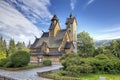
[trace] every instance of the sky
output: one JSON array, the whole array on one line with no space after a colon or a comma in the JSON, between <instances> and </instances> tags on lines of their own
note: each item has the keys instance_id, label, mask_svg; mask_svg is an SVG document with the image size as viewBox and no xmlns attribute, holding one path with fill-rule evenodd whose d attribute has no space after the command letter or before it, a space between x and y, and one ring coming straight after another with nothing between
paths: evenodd
<instances>
[{"instance_id":1,"label":"sky","mask_svg":"<svg viewBox=\"0 0 120 80\"><path fill-rule=\"evenodd\" d=\"M93 39L95 40L114 39L120 38L120 0L0 0L0 36L1 36L8 41L12 38L14 38L16 42L19 41L23 41L28 44L29 40L32 42L33 42L35 38L35 36L39 37L42 35L42 31L47 32L50 25L52 16L55 14L56 14L59 20L61 28L63 29L66 28L65 21L66 23L66 18L68 18L70 13L72 12L72 14L76 17L77 21L77 33L84 31L88 32Z\"/></svg>"}]
</instances>

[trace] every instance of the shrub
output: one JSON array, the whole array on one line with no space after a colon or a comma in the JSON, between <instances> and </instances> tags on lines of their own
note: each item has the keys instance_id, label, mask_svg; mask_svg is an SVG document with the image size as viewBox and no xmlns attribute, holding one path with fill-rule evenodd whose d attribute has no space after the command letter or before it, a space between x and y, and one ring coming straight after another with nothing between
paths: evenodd
<instances>
[{"instance_id":1,"label":"shrub","mask_svg":"<svg viewBox=\"0 0 120 80\"><path fill-rule=\"evenodd\" d=\"M72 53L66 53L60 57L60 61L64 61L66 59L72 58L76 57L76 54Z\"/></svg>"},{"instance_id":2,"label":"shrub","mask_svg":"<svg viewBox=\"0 0 120 80\"><path fill-rule=\"evenodd\" d=\"M43 63L44 65L48 66L52 64L52 61L50 60L44 60Z\"/></svg>"},{"instance_id":3,"label":"shrub","mask_svg":"<svg viewBox=\"0 0 120 80\"><path fill-rule=\"evenodd\" d=\"M29 61L30 61L30 57L29 53L28 53L25 51L17 51L16 53L12 54L10 58L11 58L11 61L15 68L16 67L22 67L28 65Z\"/></svg>"},{"instance_id":4,"label":"shrub","mask_svg":"<svg viewBox=\"0 0 120 80\"><path fill-rule=\"evenodd\" d=\"M9 61L3 66L7 68L9 67L13 67L13 65L11 61Z\"/></svg>"},{"instance_id":5,"label":"shrub","mask_svg":"<svg viewBox=\"0 0 120 80\"><path fill-rule=\"evenodd\" d=\"M100 60L109 59L105 54L100 54L96 56L95 57L95 58Z\"/></svg>"},{"instance_id":6,"label":"shrub","mask_svg":"<svg viewBox=\"0 0 120 80\"><path fill-rule=\"evenodd\" d=\"M10 61L10 58L3 58L5 59L1 59L0 62L0 67L4 67L5 64Z\"/></svg>"},{"instance_id":7,"label":"shrub","mask_svg":"<svg viewBox=\"0 0 120 80\"><path fill-rule=\"evenodd\" d=\"M52 61L50 60L44 60L43 63L45 66L50 66L52 63Z\"/></svg>"}]
</instances>

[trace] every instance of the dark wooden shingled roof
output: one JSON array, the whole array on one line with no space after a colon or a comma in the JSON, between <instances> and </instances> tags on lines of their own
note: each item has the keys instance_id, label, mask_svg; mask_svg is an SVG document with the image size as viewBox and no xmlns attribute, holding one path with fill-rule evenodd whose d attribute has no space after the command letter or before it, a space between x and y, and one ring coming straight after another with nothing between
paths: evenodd
<instances>
[{"instance_id":1,"label":"dark wooden shingled roof","mask_svg":"<svg viewBox=\"0 0 120 80\"><path fill-rule=\"evenodd\" d=\"M70 46L74 44L71 42L67 42L65 46L65 49L68 49L72 47Z\"/></svg>"},{"instance_id":2,"label":"dark wooden shingled roof","mask_svg":"<svg viewBox=\"0 0 120 80\"><path fill-rule=\"evenodd\" d=\"M60 51L51 51L48 53L47 53L43 51L38 51L40 52L37 51L35 52L30 52L30 55L35 56L41 55L48 56L60 56L65 53L64 51L58 52Z\"/></svg>"},{"instance_id":3,"label":"dark wooden shingled roof","mask_svg":"<svg viewBox=\"0 0 120 80\"><path fill-rule=\"evenodd\" d=\"M34 42L30 47L30 48L34 48L35 46L35 44L36 46L39 40L39 38L36 38Z\"/></svg>"},{"instance_id":4,"label":"dark wooden shingled roof","mask_svg":"<svg viewBox=\"0 0 120 80\"><path fill-rule=\"evenodd\" d=\"M51 48L58 48L60 45L61 44L66 32L66 29L61 29L63 30L58 31L56 36L55 37L49 36L48 37L49 33L48 32L44 32L42 36L40 37L42 38L38 38L40 39L36 41L35 39L35 43L34 41L32 48L38 48L43 44L41 43L46 42L47 46Z\"/></svg>"},{"instance_id":5,"label":"dark wooden shingled roof","mask_svg":"<svg viewBox=\"0 0 120 80\"><path fill-rule=\"evenodd\" d=\"M43 32L43 35L40 37L49 37L49 32Z\"/></svg>"}]
</instances>

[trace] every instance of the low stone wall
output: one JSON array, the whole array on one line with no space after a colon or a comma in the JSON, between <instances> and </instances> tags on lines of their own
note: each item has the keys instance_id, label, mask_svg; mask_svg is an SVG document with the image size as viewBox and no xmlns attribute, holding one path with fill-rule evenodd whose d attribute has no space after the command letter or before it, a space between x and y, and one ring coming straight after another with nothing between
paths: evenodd
<instances>
[{"instance_id":1,"label":"low stone wall","mask_svg":"<svg viewBox=\"0 0 120 80\"><path fill-rule=\"evenodd\" d=\"M55 70L47 71L41 72L37 72L38 76L44 75L52 72L55 72L61 69L57 69Z\"/></svg>"},{"instance_id":2,"label":"low stone wall","mask_svg":"<svg viewBox=\"0 0 120 80\"><path fill-rule=\"evenodd\" d=\"M12 78L0 75L0 80L14 80L16 79L12 79Z\"/></svg>"}]
</instances>

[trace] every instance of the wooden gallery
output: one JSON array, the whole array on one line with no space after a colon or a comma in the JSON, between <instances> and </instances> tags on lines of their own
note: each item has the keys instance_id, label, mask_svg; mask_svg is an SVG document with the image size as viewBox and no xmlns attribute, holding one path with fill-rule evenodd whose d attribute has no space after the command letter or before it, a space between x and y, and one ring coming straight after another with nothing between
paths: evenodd
<instances>
[{"instance_id":1,"label":"wooden gallery","mask_svg":"<svg viewBox=\"0 0 120 80\"><path fill-rule=\"evenodd\" d=\"M61 29L60 27L59 20L55 14L51 20L51 23L49 28L49 32L43 32L42 36L40 38L36 38L33 44L31 45L30 50L31 50L30 53L31 62L36 62L39 60L37 59L43 60L48 59L52 61L52 63L59 63L59 57L63 55L64 54L71 52L76 53L77 51L77 41L76 28L77 22L75 17L71 14L70 14L69 18L66 19L66 29Z\"/></svg>"}]
</instances>

